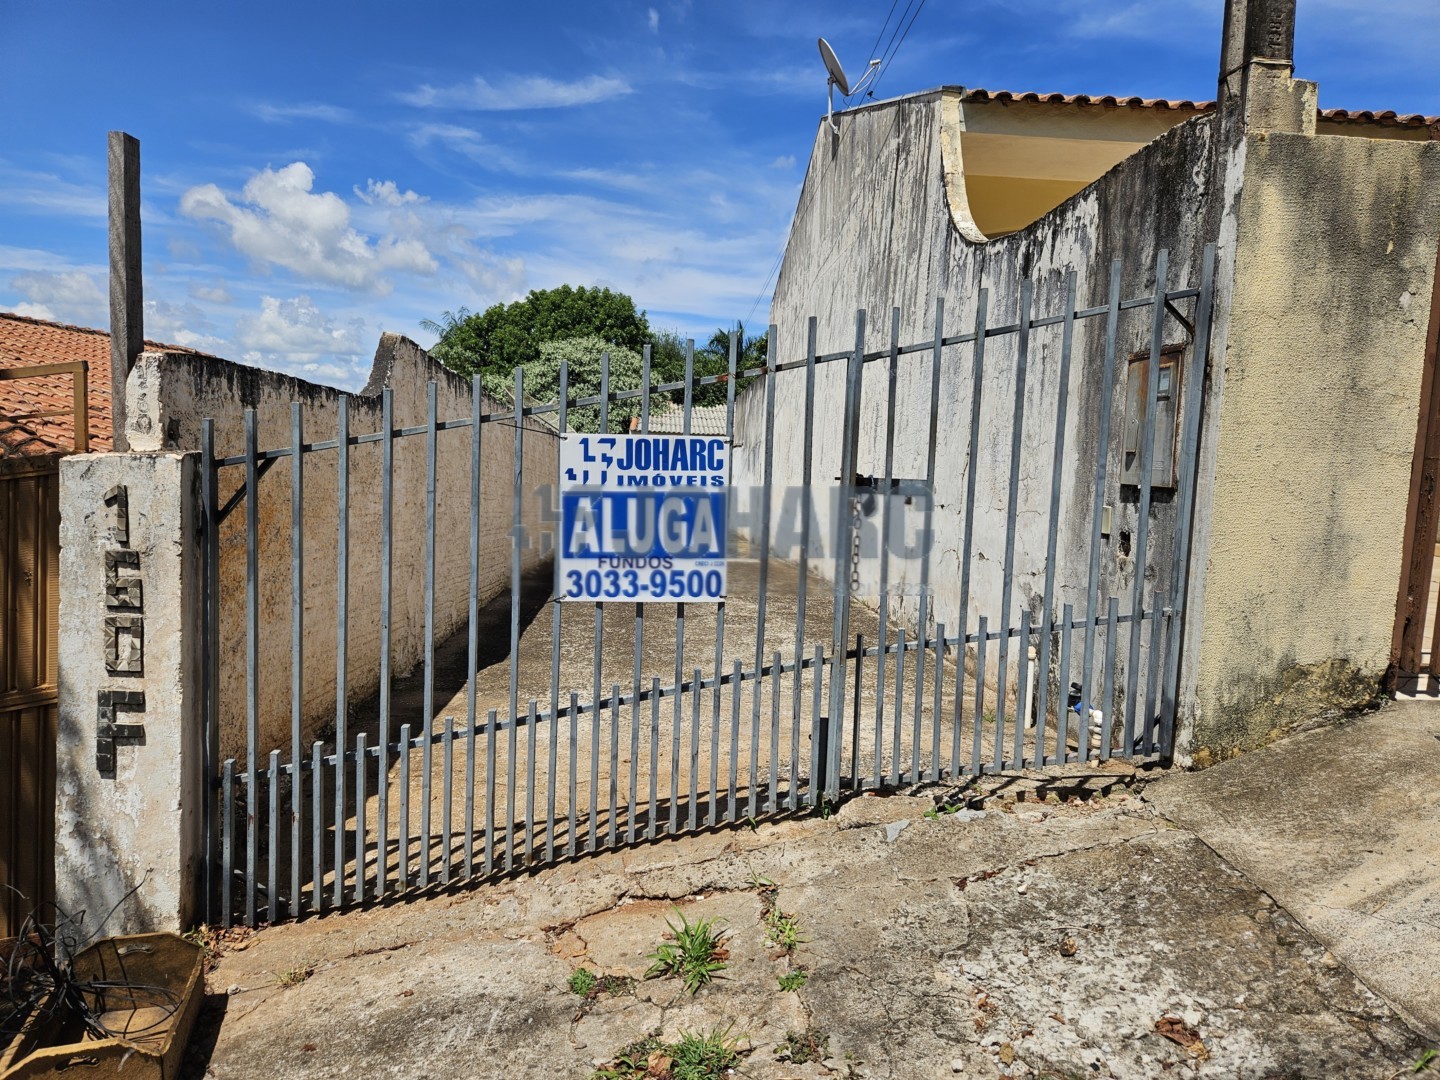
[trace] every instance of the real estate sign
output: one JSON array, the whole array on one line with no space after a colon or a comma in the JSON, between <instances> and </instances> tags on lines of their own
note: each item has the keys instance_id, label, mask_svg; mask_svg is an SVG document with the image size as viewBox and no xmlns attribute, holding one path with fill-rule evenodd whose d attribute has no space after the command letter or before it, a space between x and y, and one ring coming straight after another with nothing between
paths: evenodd
<instances>
[{"instance_id":1,"label":"real estate sign","mask_svg":"<svg viewBox=\"0 0 1440 1080\"><path fill-rule=\"evenodd\" d=\"M706 436L564 434L560 450L560 540L558 550L558 591L562 600L601 602L717 602L725 597L727 547L726 514L731 447L727 439Z\"/></svg>"}]
</instances>

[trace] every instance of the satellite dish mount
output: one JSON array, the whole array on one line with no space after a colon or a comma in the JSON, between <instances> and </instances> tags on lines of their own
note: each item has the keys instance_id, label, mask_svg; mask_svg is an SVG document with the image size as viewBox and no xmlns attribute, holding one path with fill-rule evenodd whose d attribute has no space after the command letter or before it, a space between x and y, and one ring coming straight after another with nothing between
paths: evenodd
<instances>
[{"instance_id":1,"label":"satellite dish mount","mask_svg":"<svg viewBox=\"0 0 1440 1080\"><path fill-rule=\"evenodd\" d=\"M875 59L870 60L865 73L852 89L841 63L833 49L822 36L818 41L819 51L828 73L827 88L827 122L836 135L839 131L838 125L833 118L834 111L833 102L835 88L838 86L843 97L849 97L859 92L875 75L882 61Z\"/></svg>"}]
</instances>

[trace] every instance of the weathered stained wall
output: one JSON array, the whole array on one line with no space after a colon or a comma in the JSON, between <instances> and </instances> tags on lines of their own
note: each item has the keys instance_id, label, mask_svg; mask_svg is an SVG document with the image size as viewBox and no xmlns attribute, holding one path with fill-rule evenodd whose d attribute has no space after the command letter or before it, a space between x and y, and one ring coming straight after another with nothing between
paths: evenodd
<instances>
[{"instance_id":1,"label":"weathered stained wall","mask_svg":"<svg viewBox=\"0 0 1440 1080\"><path fill-rule=\"evenodd\" d=\"M899 306L901 344L931 339L936 299L944 298L947 336L973 328L981 288L989 290L989 326L1016 321L1022 279L1035 281L1034 316L1059 314L1064 302L1064 271L1077 269L1079 307L1105 304L1111 259L1124 259L1123 296L1150 294L1155 253L1170 248L1170 290L1196 285L1211 206L1214 121L1203 117L1175 128L1027 230L987 243L973 242L968 222L953 95L943 91L844 113L838 138L823 129L815 145L772 307L782 362L805 355L807 316L817 318L820 353L852 348L857 307L868 311L867 350L889 344L891 307ZM987 614L991 626L1017 624L1022 607L1041 617L1059 386L1060 330L1048 327L1032 336L1025 399L1012 610L1000 612L1016 363L1015 337L989 339L986 352L968 627ZM1055 616L1068 601L1083 615L1087 591L1101 396L1111 394L1113 423L1104 502L1114 507L1112 530L1101 551L1100 612L1111 595L1128 611L1136 564L1131 544L1139 489L1119 484L1125 357L1149 345L1150 311L1144 308L1121 316L1116 381L1103 387L1103 319L1078 324L1071 370L1061 482ZM973 353L963 345L945 350L939 398L931 621L958 627ZM894 476L924 477L930 403L929 351L900 358L897 382ZM817 372L815 476L827 530L840 458L844 363L823 363ZM804 371L778 375L775 461L776 511L783 485L800 483L803 443ZM888 401L886 361L867 364L862 401L859 472L882 474ZM739 399L736 473L742 484L755 482L760 470L764 383L758 381ZM1169 540L1175 523L1169 490L1154 493L1147 592L1170 587ZM906 619L915 624L919 561L891 563L892 585L903 593ZM1169 319L1163 336L1167 343L1187 340L1179 322ZM914 513L897 528L912 537L920 525ZM1128 630L1118 652L1128 652Z\"/></svg>"},{"instance_id":2,"label":"weathered stained wall","mask_svg":"<svg viewBox=\"0 0 1440 1080\"><path fill-rule=\"evenodd\" d=\"M1020 281L1034 279L1037 316L1060 311L1063 271L1078 270L1080 306L1104 304L1109 261L1124 260L1123 296L1147 295L1156 250L1170 249L1172 289L1196 285L1203 244L1217 242L1216 300L1206 387L1180 701L1180 757L1203 760L1261 743L1278 729L1371 693L1389 657L1430 290L1440 229L1440 143L1245 131L1239 112L1210 113L1174 128L1028 228L987 243L972 223L952 95L941 90L844 113L838 137L822 127L813 152L772 308L781 362L804 357L807 316L817 316L820 354L852 348L857 307L868 310L867 350L886 347L895 305L902 344L930 340L936 298L945 299L947 336L972 327L980 289L989 289L989 325L1016 320ZM1058 331L1042 331L1031 345L1018 504L1006 505L1014 388L1014 339L990 339L982 393L970 629L980 614L1015 625L1022 604L1040 618L1058 386ZM1078 327L1065 433L1053 615L1067 601L1083 616L1097 463L1109 461L1103 502L1115 510L1101 554L1100 612L1111 595L1128 611L1133 590L1137 490L1119 483L1127 355L1148 345L1149 311L1122 316L1115 382L1104 386L1099 325ZM932 621L957 626L972 363L969 347L953 347L941 363ZM895 399L895 476L923 477L930 377L928 352L901 358ZM827 537L840 455L844 364L820 365L816 396L815 493ZM803 370L776 376L775 510L785 484L799 483L803 444ZM883 361L866 365L858 471L881 474L888 395ZM736 476L741 485L758 482L763 440L764 382L757 381L738 401ZM1171 588L1172 495L1155 492L1146 590ZM1005 526L1014 514L1016 593L1011 612L998 611ZM1309 102L1310 84L1286 83L1267 91L1279 105ZM1095 431L1105 394L1112 402L1113 441L1099 447ZM918 563L893 566L900 591L915 589ZM1186 344L1187 331L1168 318L1162 340ZM910 595L901 616L913 626L918 613ZM1124 641L1115 674L1124 685Z\"/></svg>"},{"instance_id":3,"label":"weathered stained wall","mask_svg":"<svg viewBox=\"0 0 1440 1080\"><path fill-rule=\"evenodd\" d=\"M291 446L291 402L301 402L306 442L328 441L337 437L337 401L348 396L351 436L381 431L381 388L392 387L394 425L407 428L426 424L428 383L435 380L440 421L471 416L471 383L431 360L417 345L395 334L382 336L368 386L356 396L252 367L173 354L144 354L129 378L131 447L142 450L198 450L202 418L214 418L217 456L244 453L243 410L256 408L260 450ZM329 450L304 455L303 744L335 721L337 641L337 451ZM291 458L284 458L260 479L260 626L259 643L260 753L290 745L292 663ZM348 700L355 702L374 692L379 684L381 449L379 441L351 447L349 482ZM423 657L426 437L422 433L394 440L391 664L396 677L406 673ZM471 432L465 427L437 435L436 643L463 624L468 606ZM245 721L245 504L243 500L221 526L221 754L243 758ZM497 421L482 426L480 603L508 587L515 426ZM531 418L522 444L525 485L526 567L543 558L546 524L533 489L555 483L558 441L554 428ZM220 470L221 504L245 482L243 465ZM504 411L487 398L483 411Z\"/></svg>"},{"instance_id":4,"label":"weathered stained wall","mask_svg":"<svg viewBox=\"0 0 1440 1080\"><path fill-rule=\"evenodd\" d=\"M1245 139L1227 348L1214 354L1223 367L1223 402L1218 414L1203 612L1192 612L1192 631L1199 642L1194 743L1202 761L1256 745L1295 724L1372 691L1389 662L1425 343L1440 232L1440 144L1272 133Z\"/></svg>"}]
</instances>

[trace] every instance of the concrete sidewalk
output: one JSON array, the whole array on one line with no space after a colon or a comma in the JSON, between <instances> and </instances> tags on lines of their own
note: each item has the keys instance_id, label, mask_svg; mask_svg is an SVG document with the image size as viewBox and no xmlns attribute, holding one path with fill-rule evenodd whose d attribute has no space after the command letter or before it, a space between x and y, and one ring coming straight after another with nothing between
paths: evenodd
<instances>
[{"instance_id":1,"label":"concrete sidewalk","mask_svg":"<svg viewBox=\"0 0 1440 1080\"><path fill-rule=\"evenodd\" d=\"M222 959L210 978L210 1020L201 1027L192 1074L228 1078L382 1076L583 1078L652 1032L672 1041L685 1031L727 1031L744 1055L735 1075L766 1080L817 1080L821 1077L1024 1077L1391 1078L1411 1068L1428 1044L1289 915L1196 837L1172 826L1138 796L1133 770L1114 762L1107 772L1074 769L1053 783L1069 797L1040 799L1033 780L998 779L1008 796L979 809L936 814L932 797L861 797L834 813L703 833L595 855L468 891L262 930ZM692 920L715 917L723 928L726 970L692 997L672 978L642 979L677 909ZM793 914L801 941L788 953L767 942L766 911ZM566 985L579 968L613 978L604 992L580 999ZM779 981L804 972L798 991Z\"/></svg>"},{"instance_id":2,"label":"concrete sidewalk","mask_svg":"<svg viewBox=\"0 0 1440 1080\"><path fill-rule=\"evenodd\" d=\"M1440 1041L1440 701L1403 701L1351 722L1300 735L1202 772L1172 775L1147 788L1145 795L1166 817L1193 833L1277 901L1416 1028Z\"/></svg>"}]
</instances>

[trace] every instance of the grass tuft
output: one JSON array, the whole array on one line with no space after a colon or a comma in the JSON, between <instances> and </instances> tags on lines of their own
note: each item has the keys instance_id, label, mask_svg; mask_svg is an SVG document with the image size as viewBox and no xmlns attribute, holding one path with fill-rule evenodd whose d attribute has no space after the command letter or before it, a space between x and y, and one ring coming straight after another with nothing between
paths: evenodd
<instances>
[{"instance_id":1,"label":"grass tuft","mask_svg":"<svg viewBox=\"0 0 1440 1080\"><path fill-rule=\"evenodd\" d=\"M702 919L692 924L677 907L680 920L679 926L667 920L669 941L662 942L656 950L647 957L653 962L644 974L647 979L670 974L680 979L692 995L728 966L724 962L729 953L720 946L724 933L717 928L715 919Z\"/></svg>"},{"instance_id":2,"label":"grass tuft","mask_svg":"<svg viewBox=\"0 0 1440 1080\"><path fill-rule=\"evenodd\" d=\"M306 967L297 967L281 972L277 975L277 982L280 987L287 989L300 985L313 975L313 969Z\"/></svg>"},{"instance_id":3,"label":"grass tuft","mask_svg":"<svg viewBox=\"0 0 1440 1080\"><path fill-rule=\"evenodd\" d=\"M721 1080L742 1060L738 1042L731 1036L731 1027L704 1032L681 1032L675 1043L668 1043L653 1035L623 1048L614 1059L591 1074L591 1080Z\"/></svg>"},{"instance_id":4,"label":"grass tuft","mask_svg":"<svg viewBox=\"0 0 1440 1080\"><path fill-rule=\"evenodd\" d=\"M796 947L806 940L800 932L798 917L793 914L784 912L777 907L773 907L765 913L764 920L767 944L777 948L787 955L793 954Z\"/></svg>"}]
</instances>

